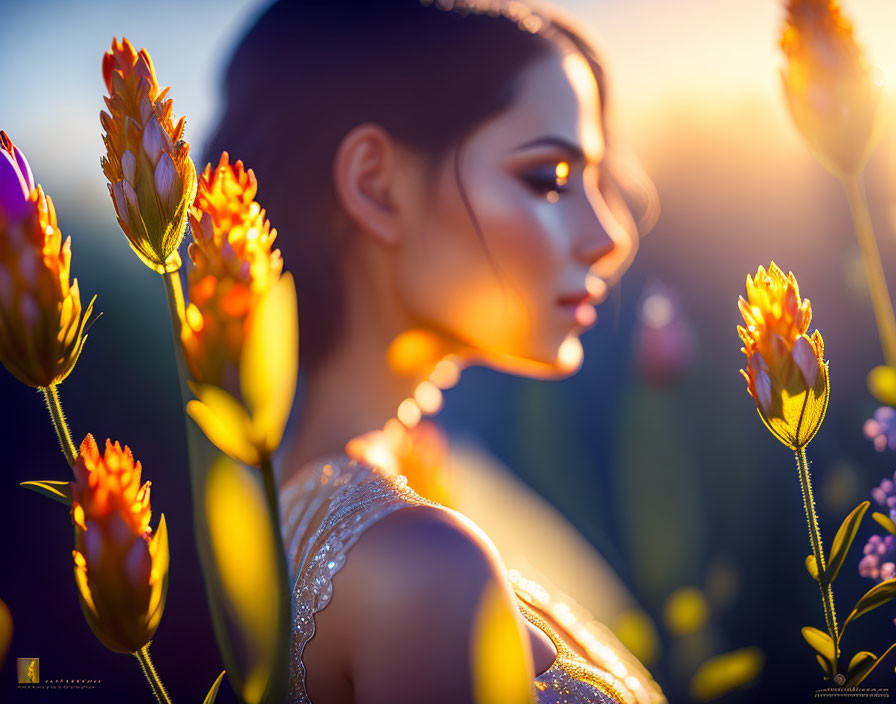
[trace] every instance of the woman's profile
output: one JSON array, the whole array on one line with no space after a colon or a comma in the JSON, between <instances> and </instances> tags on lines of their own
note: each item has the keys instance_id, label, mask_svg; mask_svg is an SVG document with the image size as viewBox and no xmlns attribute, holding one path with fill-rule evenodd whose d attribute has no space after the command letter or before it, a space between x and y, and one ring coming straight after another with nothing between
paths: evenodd
<instances>
[{"instance_id":1,"label":"woman's profile","mask_svg":"<svg viewBox=\"0 0 896 704\"><path fill-rule=\"evenodd\" d=\"M226 107L208 151L226 151L253 169L299 297L301 376L299 413L282 462L280 500L293 603L290 702L338 703L467 702L664 702L663 694L644 667L617 643L584 643L573 624L550 612L537 584L507 567L490 537L469 516L440 502L438 492L402 464L392 473L364 451L365 440L385 428L419 460L413 427L438 383L472 363L538 378L563 378L578 370L582 352L577 336L596 322L595 307L626 270L637 250L638 231L609 169L602 72L591 43L553 10L517 2L481 2L281 0L264 12L238 46L226 75ZM512 624L501 651L483 658L476 636L486 612L489 624Z\"/></svg>"}]
</instances>

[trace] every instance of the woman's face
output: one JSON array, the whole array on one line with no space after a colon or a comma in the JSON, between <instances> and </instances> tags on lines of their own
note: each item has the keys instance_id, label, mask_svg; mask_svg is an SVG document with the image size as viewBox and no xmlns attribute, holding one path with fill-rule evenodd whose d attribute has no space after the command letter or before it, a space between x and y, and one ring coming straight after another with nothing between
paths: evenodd
<instances>
[{"instance_id":1,"label":"woman's face","mask_svg":"<svg viewBox=\"0 0 896 704\"><path fill-rule=\"evenodd\" d=\"M443 160L430 191L421 183L420 207L407 214L406 238L396 254L398 294L414 322L448 336L472 351L479 360L510 371L560 377L577 370L582 359L578 335L596 322L595 304L600 303L631 261L638 244L632 217L608 206L605 178L605 148L597 80L578 51L554 51L529 65L521 75L517 97L511 108L486 120L464 140L458 161L459 178L481 231L479 235L455 180L455 153Z\"/></svg>"}]
</instances>

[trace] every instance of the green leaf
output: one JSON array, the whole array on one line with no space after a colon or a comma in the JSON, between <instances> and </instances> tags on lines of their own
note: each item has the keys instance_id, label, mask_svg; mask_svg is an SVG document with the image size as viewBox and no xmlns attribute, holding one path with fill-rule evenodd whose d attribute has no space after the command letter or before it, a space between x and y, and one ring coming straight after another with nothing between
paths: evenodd
<instances>
[{"instance_id":1,"label":"green leaf","mask_svg":"<svg viewBox=\"0 0 896 704\"><path fill-rule=\"evenodd\" d=\"M845 686L855 686L861 683L889 654L896 646L895 642L879 657L875 658L873 653L865 651L858 653L852 660L848 669L849 674Z\"/></svg>"},{"instance_id":2,"label":"green leaf","mask_svg":"<svg viewBox=\"0 0 896 704\"><path fill-rule=\"evenodd\" d=\"M801 630L803 637L810 646L824 657L829 663L833 662L835 654L835 646L833 641L829 634L813 627L803 627Z\"/></svg>"},{"instance_id":3,"label":"green leaf","mask_svg":"<svg viewBox=\"0 0 896 704\"><path fill-rule=\"evenodd\" d=\"M849 622L880 606L896 597L896 578L891 578L873 587L869 590L860 598L852 612L849 615L843 625L844 630Z\"/></svg>"},{"instance_id":4,"label":"green leaf","mask_svg":"<svg viewBox=\"0 0 896 704\"><path fill-rule=\"evenodd\" d=\"M72 493L70 481L61 481L43 480L41 481L31 481L21 482L20 486L27 488L49 498L53 499L70 507L72 503Z\"/></svg>"},{"instance_id":5,"label":"green leaf","mask_svg":"<svg viewBox=\"0 0 896 704\"><path fill-rule=\"evenodd\" d=\"M873 669L878 661L875 655L868 651L861 651L854 656L850 662L847 671L847 679L845 686L850 687L858 685Z\"/></svg>"},{"instance_id":6,"label":"green leaf","mask_svg":"<svg viewBox=\"0 0 896 704\"><path fill-rule=\"evenodd\" d=\"M819 581L819 573L814 555L809 555L806 557L805 564L806 568L812 578Z\"/></svg>"},{"instance_id":7,"label":"green leaf","mask_svg":"<svg viewBox=\"0 0 896 704\"><path fill-rule=\"evenodd\" d=\"M890 533L896 535L896 523L883 513L874 512L871 517Z\"/></svg>"},{"instance_id":8,"label":"green leaf","mask_svg":"<svg viewBox=\"0 0 896 704\"><path fill-rule=\"evenodd\" d=\"M221 682L226 670L222 670L210 689L203 702L203 704L214 704Z\"/></svg>"},{"instance_id":9,"label":"green leaf","mask_svg":"<svg viewBox=\"0 0 896 704\"><path fill-rule=\"evenodd\" d=\"M848 551L858 531L859 526L864 515L870 505L870 501L864 501L851 512L842 523L833 541L827 568L825 569L823 577L825 582L829 584L835 580L844 561Z\"/></svg>"},{"instance_id":10,"label":"green leaf","mask_svg":"<svg viewBox=\"0 0 896 704\"><path fill-rule=\"evenodd\" d=\"M832 677L831 663L820 654L816 653L816 658L824 672L828 677Z\"/></svg>"}]
</instances>

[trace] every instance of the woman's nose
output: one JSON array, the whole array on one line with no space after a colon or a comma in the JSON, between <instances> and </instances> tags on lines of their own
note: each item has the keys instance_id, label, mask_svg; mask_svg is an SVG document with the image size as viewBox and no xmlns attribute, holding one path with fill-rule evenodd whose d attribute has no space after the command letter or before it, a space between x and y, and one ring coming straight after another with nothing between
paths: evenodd
<instances>
[{"instance_id":1,"label":"woman's nose","mask_svg":"<svg viewBox=\"0 0 896 704\"><path fill-rule=\"evenodd\" d=\"M616 248L616 242L602 222L597 217L593 216L579 228L579 236L575 244L574 255L576 260L590 266L606 256Z\"/></svg>"},{"instance_id":2,"label":"woman's nose","mask_svg":"<svg viewBox=\"0 0 896 704\"><path fill-rule=\"evenodd\" d=\"M588 205L584 210L584 217L579 230L580 235L575 244L574 256L579 261L589 266L593 273L612 286L628 268L633 260L638 248L637 230L634 223L622 216L627 211L621 197L607 187L603 192L595 186L593 189L587 189Z\"/></svg>"}]
</instances>

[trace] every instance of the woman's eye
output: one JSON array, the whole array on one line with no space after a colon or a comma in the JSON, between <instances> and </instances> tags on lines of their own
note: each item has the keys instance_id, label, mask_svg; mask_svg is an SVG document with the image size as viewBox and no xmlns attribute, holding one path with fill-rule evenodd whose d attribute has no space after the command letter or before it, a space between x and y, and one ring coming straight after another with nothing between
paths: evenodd
<instances>
[{"instance_id":1,"label":"woman's eye","mask_svg":"<svg viewBox=\"0 0 896 704\"><path fill-rule=\"evenodd\" d=\"M566 190L569 176L569 162L562 161L552 165L532 170L524 175L525 182L538 194L547 196L549 201L556 202L560 193Z\"/></svg>"}]
</instances>

